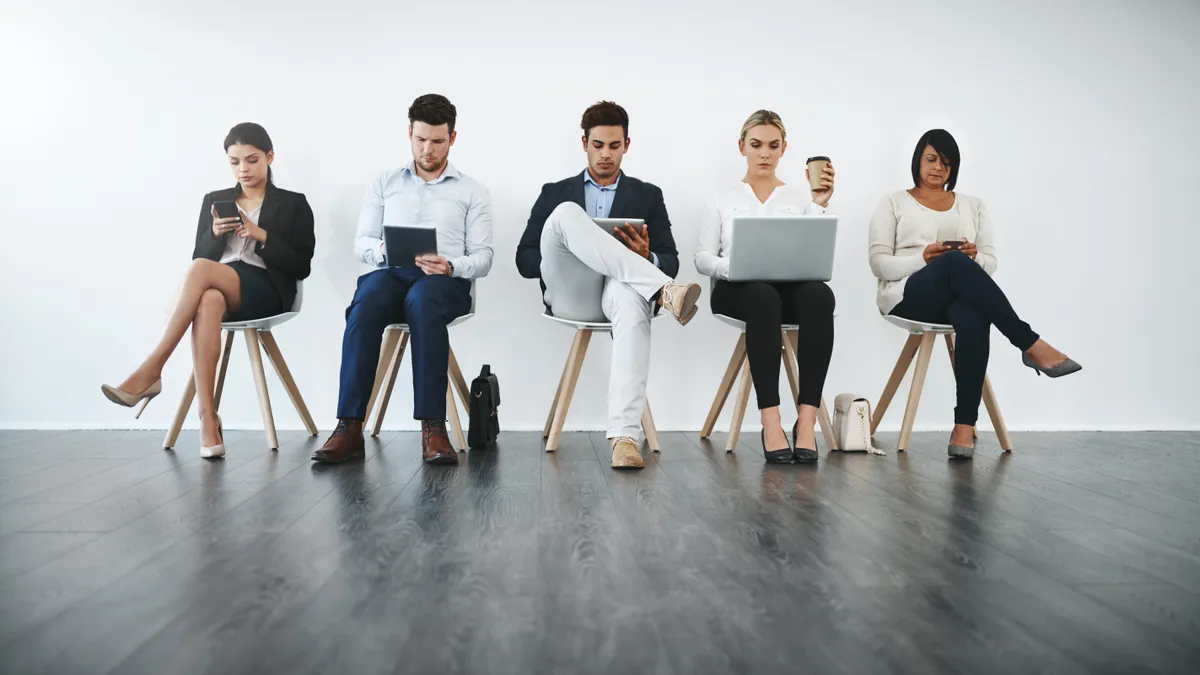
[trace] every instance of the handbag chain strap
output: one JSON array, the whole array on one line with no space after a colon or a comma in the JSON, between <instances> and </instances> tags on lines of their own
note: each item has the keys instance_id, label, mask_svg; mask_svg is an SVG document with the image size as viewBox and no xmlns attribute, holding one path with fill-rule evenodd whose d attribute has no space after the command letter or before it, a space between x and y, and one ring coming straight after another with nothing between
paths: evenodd
<instances>
[{"instance_id":1,"label":"handbag chain strap","mask_svg":"<svg viewBox=\"0 0 1200 675\"><path fill-rule=\"evenodd\" d=\"M886 452L873 446L866 419L865 410L865 406L859 405L857 407L861 433L864 440L865 447L868 453L878 455L886 455Z\"/></svg>"}]
</instances>

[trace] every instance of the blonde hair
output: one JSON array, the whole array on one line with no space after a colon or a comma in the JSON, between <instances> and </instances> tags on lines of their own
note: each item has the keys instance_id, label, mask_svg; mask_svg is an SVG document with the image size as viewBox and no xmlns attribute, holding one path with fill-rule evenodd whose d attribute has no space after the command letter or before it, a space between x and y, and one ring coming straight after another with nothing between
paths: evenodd
<instances>
[{"instance_id":1,"label":"blonde hair","mask_svg":"<svg viewBox=\"0 0 1200 675\"><path fill-rule=\"evenodd\" d=\"M786 129L779 115L771 110L762 109L753 113L745 122L741 131L740 140L744 141L747 134L750 129L756 126L765 125L772 125L779 129L784 140L786 140Z\"/></svg>"}]
</instances>

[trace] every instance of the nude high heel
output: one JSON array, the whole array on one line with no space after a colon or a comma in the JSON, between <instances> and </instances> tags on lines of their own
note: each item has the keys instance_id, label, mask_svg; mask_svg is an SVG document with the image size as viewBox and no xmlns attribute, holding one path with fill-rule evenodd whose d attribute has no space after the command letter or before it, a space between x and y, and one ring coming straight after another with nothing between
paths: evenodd
<instances>
[{"instance_id":1,"label":"nude high heel","mask_svg":"<svg viewBox=\"0 0 1200 675\"><path fill-rule=\"evenodd\" d=\"M102 393L112 402L125 407L133 407L141 403L135 415L135 419L138 419L150 401L162 392L162 381L160 377L144 391L138 394L131 394L120 389L106 384L102 384Z\"/></svg>"},{"instance_id":2,"label":"nude high heel","mask_svg":"<svg viewBox=\"0 0 1200 675\"><path fill-rule=\"evenodd\" d=\"M213 446L201 446L201 458L216 458L225 456L225 449L223 441L223 428L220 417L218 414L218 432L221 442Z\"/></svg>"}]
</instances>

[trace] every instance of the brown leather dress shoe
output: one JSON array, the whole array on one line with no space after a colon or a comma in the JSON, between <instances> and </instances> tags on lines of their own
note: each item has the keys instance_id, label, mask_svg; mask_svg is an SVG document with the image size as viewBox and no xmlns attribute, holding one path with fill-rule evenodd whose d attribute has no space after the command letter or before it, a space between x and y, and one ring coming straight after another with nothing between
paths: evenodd
<instances>
[{"instance_id":1,"label":"brown leather dress shoe","mask_svg":"<svg viewBox=\"0 0 1200 675\"><path fill-rule=\"evenodd\" d=\"M323 447L316 451L312 456L312 460L320 463L335 464L342 463L353 460L360 460L365 458L365 452L363 432L363 421L354 419L339 419L337 426Z\"/></svg>"},{"instance_id":2,"label":"brown leather dress shoe","mask_svg":"<svg viewBox=\"0 0 1200 675\"><path fill-rule=\"evenodd\" d=\"M429 464L458 465L458 454L452 446L448 437L444 420L422 420L422 452L424 461Z\"/></svg>"}]
</instances>

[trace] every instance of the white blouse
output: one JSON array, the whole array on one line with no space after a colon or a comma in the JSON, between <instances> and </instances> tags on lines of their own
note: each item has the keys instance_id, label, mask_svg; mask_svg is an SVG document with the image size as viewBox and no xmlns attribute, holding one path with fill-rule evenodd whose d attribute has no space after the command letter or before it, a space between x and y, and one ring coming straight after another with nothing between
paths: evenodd
<instances>
[{"instance_id":1,"label":"white blouse","mask_svg":"<svg viewBox=\"0 0 1200 675\"><path fill-rule=\"evenodd\" d=\"M703 214L699 235L699 246L694 260L696 268L701 274L718 279L728 279L730 261L724 254L731 240L733 219L737 217L754 216L785 216L818 215L826 213L826 209L812 201L810 188L806 184L801 188L784 185L776 187L765 202L760 202L749 184L741 181L739 184L719 191L708 201Z\"/></svg>"},{"instance_id":2,"label":"white blouse","mask_svg":"<svg viewBox=\"0 0 1200 675\"><path fill-rule=\"evenodd\" d=\"M248 237L244 238L238 237L233 231L226 235L225 248L219 262L225 264L240 260L245 263L266 269L265 261L255 251L256 241ZM261 211L261 205L246 214L250 221L258 224Z\"/></svg>"}]
</instances>

